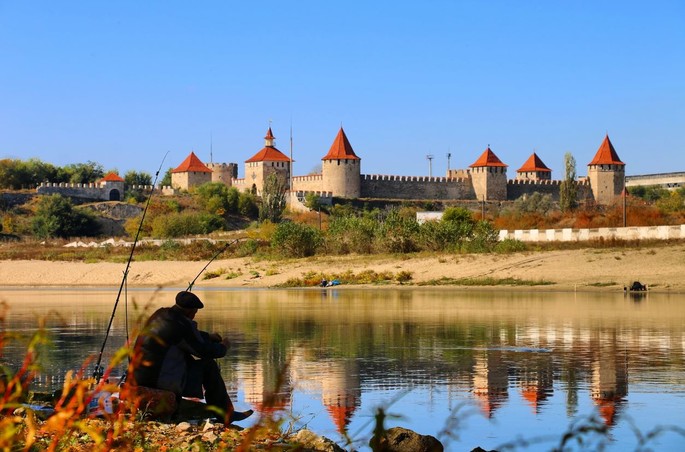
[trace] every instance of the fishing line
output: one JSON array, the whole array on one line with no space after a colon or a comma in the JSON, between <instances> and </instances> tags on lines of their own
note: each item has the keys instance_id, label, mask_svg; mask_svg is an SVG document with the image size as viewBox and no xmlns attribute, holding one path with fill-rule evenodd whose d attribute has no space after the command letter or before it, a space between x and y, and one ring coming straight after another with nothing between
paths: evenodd
<instances>
[{"instance_id":1,"label":"fishing line","mask_svg":"<svg viewBox=\"0 0 685 452\"><path fill-rule=\"evenodd\" d=\"M141 220L138 227L127 263L124 271L123 276L113 308L112 312L103 342L94 371L93 376L98 384L104 373L104 369L101 365L103 353L110 333L117 307L119 303L122 291L126 283L132 259L142 228L145 217L152 198L154 194L154 188L156 185L158 177L164 162L169 152L167 151L164 156L158 170L156 172L154 181L152 185L152 191L148 199L142 214Z\"/></svg>"},{"instance_id":2,"label":"fishing line","mask_svg":"<svg viewBox=\"0 0 685 452\"><path fill-rule=\"evenodd\" d=\"M241 239L236 239L228 243L222 248L214 254L214 255L190 283L186 291L191 292L194 285L196 281L199 277L217 257L232 245Z\"/></svg>"}]
</instances>

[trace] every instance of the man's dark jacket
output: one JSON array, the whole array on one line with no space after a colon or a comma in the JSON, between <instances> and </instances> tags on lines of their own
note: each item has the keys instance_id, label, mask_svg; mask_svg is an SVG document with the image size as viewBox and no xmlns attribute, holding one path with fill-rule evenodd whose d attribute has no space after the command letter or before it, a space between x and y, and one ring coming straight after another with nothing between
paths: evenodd
<instances>
[{"instance_id":1,"label":"man's dark jacket","mask_svg":"<svg viewBox=\"0 0 685 452\"><path fill-rule=\"evenodd\" d=\"M180 395L185 392L196 393L199 389L201 395L201 381L188 381L188 366L191 361L197 359L211 359L220 358L226 355L227 349L224 344L210 341L208 333L198 330L195 322L185 316L182 310L175 306L168 308L160 308L149 318L137 340L135 350L142 354L134 369L134 377L137 385L168 390Z\"/></svg>"}]
</instances>

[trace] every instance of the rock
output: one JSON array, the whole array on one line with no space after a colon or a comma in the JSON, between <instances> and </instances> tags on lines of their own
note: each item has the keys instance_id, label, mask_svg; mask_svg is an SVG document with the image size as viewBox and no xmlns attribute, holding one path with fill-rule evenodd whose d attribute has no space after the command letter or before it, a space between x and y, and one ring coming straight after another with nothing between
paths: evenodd
<instances>
[{"instance_id":1,"label":"rock","mask_svg":"<svg viewBox=\"0 0 685 452\"><path fill-rule=\"evenodd\" d=\"M202 436L202 440L209 443L214 443L217 439L218 437L214 432L210 431L209 432L205 432Z\"/></svg>"},{"instance_id":2,"label":"rock","mask_svg":"<svg viewBox=\"0 0 685 452\"><path fill-rule=\"evenodd\" d=\"M304 429L297 432L293 439L305 450L321 452L344 452L344 450L331 440L327 438L319 436L309 430Z\"/></svg>"},{"instance_id":3,"label":"rock","mask_svg":"<svg viewBox=\"0 0 685 452\"><path fill-rule=\"evenodd\" d=\"M378 449L385 452L442 452L444 449L443 445L435 437L428 435L422 435L407 429L399 427L395 427L387 430L380 439L378 445ZM370 441L373 442L375 438Z\"/></svg>"},{"instance_id":4,"label":"rock","mask_svg":"<svg viewBox=\"0 0 685 452\"><path fill-rule=\"evenodd\" d=\"M191 424L187 422L180 422L175 428L176 431L179 432L183 432L187 431L191 428Z\"/></svg>"}]
</instances>

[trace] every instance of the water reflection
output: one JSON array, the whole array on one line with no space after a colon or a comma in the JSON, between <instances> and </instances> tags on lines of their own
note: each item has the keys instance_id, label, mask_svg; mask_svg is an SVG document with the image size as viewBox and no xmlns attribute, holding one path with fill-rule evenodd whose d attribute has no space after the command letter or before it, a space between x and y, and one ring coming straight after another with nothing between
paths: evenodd
<instances>
[{"instance_id":1,"label":"water reflection","mask_svg":"<svg viewBox=\"0 0 685 452\"><path fill-rule=\"evenodd\" d=\"M322 434L334 438L361 430L369 421L375 407L394 399L391 409L404 416L398 422L423 433L439 435L453 407L471 403L482 415L482 421L472 418L473 427L458 433L464 447L492 448L519 435L534 436L541 432L561 434L572 418L596 412L614 432L612 445L625 447L633 436L628 418L644 430L659 425L681 425L685 423L685 307L678 296L651 294L637 302L625 294L488 292L449 290L318 290L197 291L207 305L196 318L204 329L228 333L234 345L231 357L222 361L222 371L233 397L240 404L292 414ZM115 296L109 291L59 291L17 291L4 294L11 307L7 328L26 336L35 328L37 315L51 313L47 323L57 346L44 356L42 386L59 385L66 370L77 368L99 350ZM172 301L173 292L136 291L131 298L136 302L128 309L131 331L146 312ZM109 357L127 339L122 310L117 317L106 353ZM16 342L4 348L4 362L18 362L22 349ZM677 436L660 444L668 446L685 442Z\"/></svg>"}]
</instances>

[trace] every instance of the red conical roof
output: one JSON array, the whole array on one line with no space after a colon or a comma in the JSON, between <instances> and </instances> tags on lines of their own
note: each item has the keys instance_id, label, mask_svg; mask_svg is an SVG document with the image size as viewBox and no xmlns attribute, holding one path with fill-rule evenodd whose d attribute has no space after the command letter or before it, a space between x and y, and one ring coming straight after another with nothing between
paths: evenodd
<instances>
[{"instance_id":1,"label":"red conical roof","mask_svg":"<svg viewBox=\"0 0 685 452\"><path fill-rule=\"evenodd\" d=\"M280 161L291 162L290 158L285 155L274 146L273 145L273 141L275 138L272 132L271 127L269 127L265 136L266 144L262 149L249 159L244 162L246 163L253 162L276 161Z\"/></svg>"},{"instance_id":2,"label":"red conical roof","mask_svg":"<svg viewBox=\"0 0 685 452\"><path fill-rule=\"evenodd\" d=\"M608 164L619 165L625 165L620 159L617 154L607 134L605 138L594 157L594 159L587 165L604 165Z\"/></svg>"},{"instance_id":3,"label":"red conical roof","mask_svg":"<svg viewBox=\"0 0 685 452\"><path fill-rule=\"evenodd\" d=\"M341 127L328 153L321 160L361 160L354 152L350 143L342 127Z\"/></svg>"},{"instance_id":4,"label":"red conical roof","mask_svg":"<svg viewBox=\"0 0 685 452\"><path fill-rule=\"evenodd\" d=\"M101 181L108 182L125 182L125 180L115 173L114 172L110 172L101 179Z\"/></svg>"},{"instance_id":5,"label":"red conical roof","mask_svg":"<svg viewBox=\"0 0 685 452\"><path fill-rule=\"evenodd\" d=\"M536 153L533 153L517 172L552 172L537 155Z\"/></svg>"},{"instance_id":6,"label":"red conical roof","mask_svg":"<svg viewBox=\"0 0 685 452\"><path fill-rule=\"evenodd\" d=\"M507 167L491 150L488 145L488 147L479 158L474 163L470 165L471 168L478 167Z\"/></svg>"},{"instance_id":7,"label":"red conical roof","mask_svg":"<svg viewBox=\"0 0 685 452\"><path fill-rule=\"evenodd\" d=\"M192 151L185 160L176 168L171 173L188 172L212 172Z\"/></svg>"},{"instance_id":8,"label":"red conical roof","mask_svg":"<svg viewBox=\"0 0 685 452\"><path fill-rule=\"evenodd\" d=\"M326 408L333 421L336 426L339 433L344 434L355 410L355 406L349 406L328 405Z\"/></svg>"},{"instance_id":9,"label":"red conical roof","mask_svg":"<svg viewBox=\"0 0 685 452\"><path fill-rule=\"evenodd\" d=\"M276 148L271 146L267 146L263 148L251 158L245 161L246 162L280 161L290 162L290 158L288 157Z\"/></svg>"}]
</instances>

